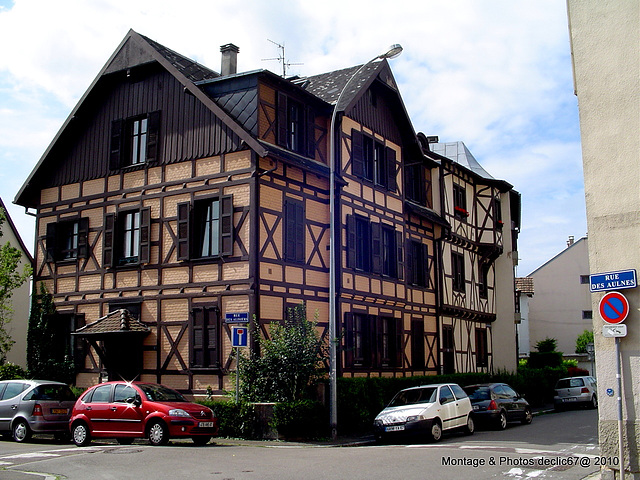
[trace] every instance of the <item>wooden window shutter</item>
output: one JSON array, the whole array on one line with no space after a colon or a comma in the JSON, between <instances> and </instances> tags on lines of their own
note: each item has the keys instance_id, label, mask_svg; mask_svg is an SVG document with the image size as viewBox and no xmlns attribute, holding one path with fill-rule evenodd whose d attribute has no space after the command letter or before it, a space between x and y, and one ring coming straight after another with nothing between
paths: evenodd
<instances>
[{"instance_id":1,"label":"wooden window shutter","mask_svg":"<svg viewBox=\"0 0 640 480\"><path fill-rule=\"evenodd\" d=\"M112 121L111 128L110 155L109 165L111 170L120 169L122 162L121 156L124 148L124 129L125 123L123 119Z\"/></svg>"},{"instance_id":2,"label":"wooden window shutter","mask_svg":"<svg viewBox=\"0 0 640 480\"><path fill-rule=\"evenodd\" d=\"M414 262L414 258L415 254L414 249L414 242L408 239L405 244L406 258L405 266L406 270L406 280L407 284L415 284Z\"/></svg>"},{"instance_id":3,"label":"wooden window shutter","mask_svg":"<svg viewBox=\"0 0 640 480\"><path fill-rule=\"evenodd\" d=\"M302 202L297 202L293 204L295 223L295 260L301 262L305 262L305 237L304 206Z\"/></svg>"},{"instance_id":4,"label":"wooden window shutter","mask_svg":"<svg viewBox=\"0 0 640 480\"><path fill-rule=\"evenodd\" d=\"M47 224L46 235L46 253L45 262L54 262L56 259L56 241L57 222L52 222Z\"/></svg>"},{"instance_id":5,"label":"wooden window shutter","mask_svg":"<svg viewBox=\"0 0 640 480\"><path fill-rule=\"evenodd\" d=\"M429 259L428 252L428 247L425 243L421 245L422 251L422 256L424 267L423 265L424 271L424 287L429 288L431 285L431 276Z\"/></svg>"},{"instance_id":6,"label":"wooden window shutter","mask_svg":"<svg viewBox=\"0 0 640 480\"><path fill-rule=\"evenodd\" d=\"M315 111L311 108L307 108L306 111L306 154L308 157L315 158L316 143L315 132Z\"/></svg>"},{"instance_id":7,"label":"wooden window shutter","mask_svg":"<svg viewBox=\"0 0 640 480\"><path fill-rule=\"evenodd\" d=\"M382 231L380 223L371 223L371 228L372 236L371 234L372 246L372 273L378 274L382 274Z\"/></svg>"},{"instance_id":8,"label":"wooden window shutter","mask_svg":"<svg viewBox=\"0 0 640 480\"><path fill-rule=\"evenodd\" d=\"M220 226L220 236L221 234L220 253L221 256L229 256L233 254L233 200L232 195L221 196L220 203L221 203Z\"/></svg>"},{"instance_id":9,"label":"wooden window shutter","mask_svg":"<svg viewBox=\"0 0 640 480\"><path fill-rule=\"evenodd\" d=\"M346 220L347 228L347 268L355 268L356 264L356 220L354 215L347 215L347 222Z\"/></svg>"},{"instance_id":10,"label":"wooden window shutter","mask_svg":"<svg viewBox=\"0 0 640 480\"><path fill-rule=\"evenodd\" d=\"M296 247L296 240L295 236L296 226L295 203L288 199L285 201L284 210L285 214L284 223L285 230L284 233L284 256L285 260L295 261L296 257L295 255Z\"/></svg>"},{"instance_id":11,"label":"wooden window shutter","mask_svg":"<svg viewBox=\"0 0 640 480\"><path fill-rule=\"evenodd\" d=\"M387 171L387 186L388 190L395 192L397 189L397 170L398 166L396 162L396 151L389 147L385 147L385 156Z\"/></svg>"},{"instance_id":12,"label":"wooden window shutter","mask_svg":"<svg viewBox=\"0 0 640 480\"><path fill-rule=\"evenodd\" d=\"M218 332L217 309L212 307L205 309L206 333L206 366L212 367L218 365Z\"/></svg>"},{"instance_id":13,"label":"wooden window shutter","mask_svg":"<svg viewBox=\"0 0 640 480\"><path fill-rule=\"evenodd\" d=\"M191 211L191 202L182 202L177 205L177 259L180 261L185 260L189 260L190 256L190 229L191 225L190 221Z\"/></svg>"},{"instance_id":14,"label":"wooden window shutter","mask_svg":"<svg viewBox=\"0 0 640 480\"><path fill-rule=\"evenodd\" d=\"M351 150L352 160L352 172L354 176L364 177L365 173L364 161L363 142L363 135L359 130L352 129L351 138L352 140L351 144L352 152Z\"/></svg>"},{"instance_id":15,"label":"wooden window shutter","mask_svg":"<svg viewBox=\"0 0 640 480\"><path fill-rule=\"evenodd\" d=\"M89 253L88 237L89 229L89 218L84 217L79 219L78 224L78 247L77 256L84 259L89 258L90 254Z\"/></svg>"},{"instance_id":16,"label":"wooden window shutter","mask_svg":"<svg viewBox=\"0 0 640 480\"><path fill-rule=\"evenodd\" d=\"M147 264L150 260L150 245L151 241L150 239L151 217L151 211L150 207L143 207L140 212L140 240L139 257L138 259L140 264Z\"/></svg>"},{"instance_id":17,"label":"wooden window shutter","mask_svg":"<svg viewBox=\"0 0 640 480\"><path fill-rule=\"evenodd\" d=\"M148 116L147 127L147 146L146 153L147 157L146 162L154 162L159 160L158 153L159 155L159 136L161 113L160 111L150 112Z\"/></svg>"},{"instance_id":18,"label":"wooden window shutter","mask_svg":"<svg viewBox=\"0 0 640 480\"><path fill-rule=\"evenodd\" d=\"M345 357L345 365L348 367L352 367L354 362L354 350L355 346L354 341L354 330L353 313L347 312L345 315Z\"/></svg>"},{"instance_id":19,"label":"wooden window shutter","mask_svg":"<svg viewBox=\"0 0 640 480\"><path fill-rule=\"evenodd\" d=\"M103 243L103 268L110 268L114 266L114 249L115 221L116 217L115 213L106 213L104 220Z\"/></svg>"},{"instance_id":20,"label":"wooden window shutter","mask_svg":"<svg viewBox=\"0 0 640 480\"><path fill-rule=\"evenodd\" d=\"M192 312L191 359L191 363L193 367L201 367L205 366L205 361L204 354L205 356L204 334L205 336L204 325L205 321L204 318L205 312L203 308L195 308Z\"/></svg>"},{"instance_id":21,"label":"wooden window shutter","mask_svg":"<svg viewBox=\"0 0 640 480\"><path fill-rule=\"evenodd\" d=\"M394 367L401 368L403 365L403 356L404 351L403 346L403 322L402 318L395 318L393 322L395 326L395 333L394 337L395 343L394 348L395 358L391 360L394 362Z\"/></svg>"},{"instance_id":22,"label":"wooden window shutter","mask_svg":"<svg viewBox=\"0 0 640 480\"><path fill-rule=\"evenodd\" d=\"M288 125L287 122L287 96L281 92L278 92L277 99L277 137L276 141L279 146L286 147L288 143L287 140Z\"/></svg>"},{"instance_id":23,"label":"wooden window shutter","mask_svg":"<svg viewBox=\"0 0 640 480\"><path fill-rule=\"evenodd\" d=\"M403 231L395 231L396 239L395 247L397 251L396 256L397 267L396 271L398 280L404 280L404 263L403 247L404 243L403 238Z\"/></svg>"}]
</instances>

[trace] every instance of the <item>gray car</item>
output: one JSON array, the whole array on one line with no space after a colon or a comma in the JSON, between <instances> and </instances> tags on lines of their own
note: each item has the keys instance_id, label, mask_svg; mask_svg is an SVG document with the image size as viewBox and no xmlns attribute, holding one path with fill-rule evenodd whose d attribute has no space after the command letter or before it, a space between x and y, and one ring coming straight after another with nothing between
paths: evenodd
<instances>
[{"instance_id":1,"label":"gray car","mask_svg":"<svg viewBox=\"0 0 640 480\"><path fill-rule=\"evenodd\" d=\"M68 423L75 400L75 396L68 385L59 382L38 380L26 380L25 379L0 381L0 434L7 436L11 435L16 442L23 442L29 440L33 434L52 434L60 440L69 438Z\"/></svg>"},{"instance_id":2,"label":"gray car","mask_svg":"<svg viewBox=\"0 0 640 480\"><path fill-rule=\"evenodd\" d=\"M591 376L576 376L559 379L555 386L554 406L556 410L561 410L568 407L577 405L586 406L590 408L597 408L598 404L596 379Z\"/></svg>"}]
</instances>

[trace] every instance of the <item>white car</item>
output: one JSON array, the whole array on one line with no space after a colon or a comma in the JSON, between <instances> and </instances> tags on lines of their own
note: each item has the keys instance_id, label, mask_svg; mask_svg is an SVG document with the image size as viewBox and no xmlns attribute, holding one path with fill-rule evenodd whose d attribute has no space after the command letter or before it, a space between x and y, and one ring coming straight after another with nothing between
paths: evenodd
<instances>
[{"instance_id":1,"label":"white car","mask_svg":"<svg viewBox=\"0 0 640 480\"><path fill-rule=\"evenodd\" d=\"M461 428L468 435L473 434L475 429L471 402L464 390L458 384L433 384L410 388L402 390L394 397L387 407L378 414L374 421L374 433L376 440L380 441L398 436L425 436L436 442L440 440L443 432Z\"/></svg>"},{"instance_id":2,"label":"white car","mask_svg":"<svg viewBox=\"0 0 640 480\"><path fill-rule=\"evenodd\" d=\"M554 406L556 410L561 410L571 405L583 405L592 408L597 408L598 404L597 391L597 383L595 378L591 376L578 376L559 379L555 386Z\"/></svg>"}]
</instances>

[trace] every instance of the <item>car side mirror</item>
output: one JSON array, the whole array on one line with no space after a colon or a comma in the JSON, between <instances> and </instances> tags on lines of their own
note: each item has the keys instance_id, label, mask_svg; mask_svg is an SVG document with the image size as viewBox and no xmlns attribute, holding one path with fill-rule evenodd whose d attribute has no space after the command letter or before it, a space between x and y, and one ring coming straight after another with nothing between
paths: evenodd
<instances>
[{"instance_id":1,"label":"car side mirror","mask_svg":"<svg viewBox=\"0 0 640 480\"><path fill-rule=\"evenodd\" d=\"M130 397L126 399L126 403L132 404L133 405L137 407L140 407L142 403L141 400L141 398L137 395L134 397Z\"/></svg>"}]
</instances>

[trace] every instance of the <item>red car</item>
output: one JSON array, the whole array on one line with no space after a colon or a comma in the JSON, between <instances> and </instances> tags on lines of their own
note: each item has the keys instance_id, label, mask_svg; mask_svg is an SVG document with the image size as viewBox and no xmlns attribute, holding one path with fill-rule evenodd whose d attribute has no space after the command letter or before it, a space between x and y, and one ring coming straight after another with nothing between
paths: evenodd
<instances>
[{"instance_id":1,"label":"red car","mask_svg":"<svg viewBox=\"0 0 640 480\"><path fill-rule=\"evenodd\" d=\"M77 400L73 409L69 424L74 443L79 446L85 446L94 438L116 438L120 444L131 444L135 438L147 438L152 445L164 445L173 437L191 437L195 444L204 445L218 433L218 421L211 409L201 405L189 402L179 392L162 385L150 383L116 381L100 384L90 388Z\"/></svg>"}]
</instances>

